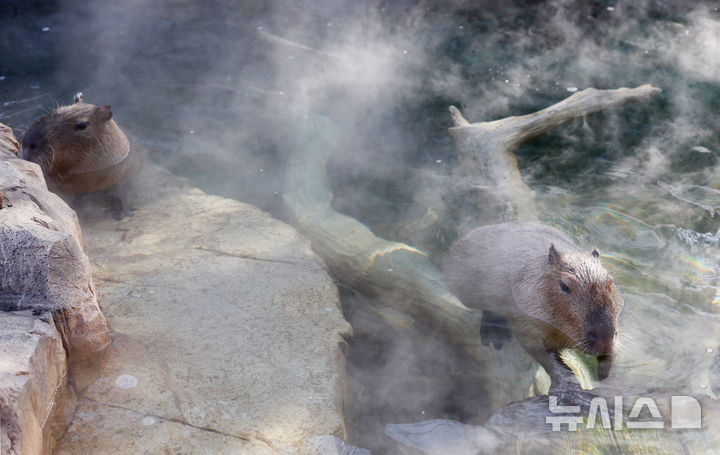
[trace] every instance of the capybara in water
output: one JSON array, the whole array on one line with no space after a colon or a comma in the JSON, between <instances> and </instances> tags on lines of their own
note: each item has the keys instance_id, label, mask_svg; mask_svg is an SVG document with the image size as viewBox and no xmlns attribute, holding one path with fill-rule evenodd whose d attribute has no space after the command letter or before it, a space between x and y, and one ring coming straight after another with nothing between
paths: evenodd
<instances>
[{"instance_id":1,"label":"capybara in water","mask_svg":"<svg viewBox=\"0 0 720 455\"><path fill-rule=\"evenodd\" d=\"M59 107L33 124L23 136L21 144L20 157L40 165L46 177L50 189L62 193L83 193L106 189L127 182L139 169L141 160L140 155L131 149L128 139L113 120L113 114L110 105L97 106L83 102L82 92L75 96L73 105Z\"/></svg>"},{"instance_id":2,"label":"capybara in water","mask_svg":"<svg viewBox=\"0 0 720 455\"><path fill-rule=\"evenodd\" d=\"M551 377L554 387L566 381L568 370L557 360L557 353L565 348L575 348L608 361L617 346L617 323L624 301L611 276L601 264L598 251L582 252L570 238L557 229L537 222L524 223L507 223L476 228L453 244L443 264L443 272L448 287L467 306L489 311L507 319L514 335L526 351L542 365Z\"/></svg>"}]
</instances>

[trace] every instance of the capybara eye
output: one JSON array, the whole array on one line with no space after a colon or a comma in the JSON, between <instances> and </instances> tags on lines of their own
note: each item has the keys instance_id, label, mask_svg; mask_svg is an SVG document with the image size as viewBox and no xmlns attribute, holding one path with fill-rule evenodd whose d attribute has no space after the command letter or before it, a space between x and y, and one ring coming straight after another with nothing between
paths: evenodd
<instances>
[{"instance_id":1,"label":"capybara eye","mask_svg":"<svg viewBox=\"0 0 720 455\"><path fill-rule=\"evenodd\" d=\"M571 292L571 290L564 282L560 281L559 284L560 287L562 291L568 294L572 293Z\"/></svg>"},{"instance_id":2,"label":"capybara eye","mask_svg":"<svg viewBox=\"0 0 720 455\"><path fill-rule=\"evenodd\" d=\"M90 124L90 122L88 121L83 121L85 122L81 122L74 125L73 129L76 131L82 131L86 129L87 129Z\"/></svg>"}]
</instances>

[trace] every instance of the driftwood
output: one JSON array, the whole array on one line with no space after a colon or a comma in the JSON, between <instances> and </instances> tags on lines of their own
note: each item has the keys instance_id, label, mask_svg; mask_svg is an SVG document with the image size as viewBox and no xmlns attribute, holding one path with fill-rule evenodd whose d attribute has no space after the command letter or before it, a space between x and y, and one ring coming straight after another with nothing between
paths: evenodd
<instances>
[{"instance_id":1,"label":"driftwood","mask_svg":"<svg viewBox=\"0 0 720 455\"><path fill-rule=\"evenodd\" d=\"M286 191L283 196L286 211L296 227L311 241L314 251L320 255L336 278L356 290L412 315L432 320L445 332L450 340L461 347L487 371L492 371L498 382L492 384L491 407L496 408L509 402L527 397L532 389L536 394L542 386L535 386L536 363L515 343L505 346L502 353L491 347L482 345L479 333L481 311L468 309L445 287L440 274L425 253L403 243L389 241L376 236L363 224L334 210L331 205L333 194L326 173L326 163L336 148L338 132L333 122L315 113L309 112L298 116L297 137L297 148L289 160L286 171ZM511 382L503 378L518 376L517 371L529 372ZM386 318L390 323L400 318Z\"/></svg>"},{"instance_id":2,"label":"driftwood","mask_svg":"<svg viewBox=\"0 0 720 455\"><path fill-rule=\"evenodd\" d=\"M314 251L323 258L334 275L341 281L371 297L381 297L408 302L434 315L440 310L438 322L449 327L461 328L469 340L474 338L474 322L462 323L473 317L472 311L461 303L445 286L440 275L425 253L403 243L389 241L376 236L363 224L334 210L331 205L333 195L325 170L326 164L337 143L337 128L328 118L308 112L298 130L299 143L296 151L289 160L286 175L287 192L283 196L285 206L298 228L311 240Z\"/></svg>"},{"instance_id":3,"label":"driftwood","mask_svg":"<svg viewBox=\"0 0 720 455\"><path fill-rule=\"evenodd\" d=\"M519 220L529 220L537 218L536 208L532 192L522 179L514 153L518 146L530 139L556 126L573 119L631 101L648 98L660 92L660 89L649 84L634 88L622 88L614 90L599 90L591 88L578 92L560 102L540 111L521 116L514 116L488 122L469 123L454 105L449 108L454 125L449 130L455 142L460 163L466 174L480 178L478 185L493 187L494 194L504 206L502 217L504 221Z\"/></svg>"},{"instance_id":4,"label":"driftwood","mask_svg":"<svg viewBox=\"0 0 720 455\"><path fill-rule=\"evenodd\" d=\"M363 224L334 210L331 205L333 194L326 172L327 161L336 148L339 134L334 123L321 115L308 111L297 115L297 145L288 162L286 173L286 190L283 196L286 211L297 228L312 242L313 248L324 260L337 279L356 290L414 316L428 317L444 330L450 340L460 346L497 380L487 385L493 409L541 391L548 385L545 379L538 382L538 365L515 343L506 344L502 353L482 344L479 332L481 312L467 308L446 288L440 274L424 252L406 244L386 240L376 236ZM449 130L455 140L461 164L466 172L477 174L495 187L511 209L507 218L518 219L535 218L536 212L532 192L522 180L513 152L519 144L565 121L628 101L648 97L660 91L656 88L645 85L634 89L602 90L588 89L573 95L559 103L536 113L489 122L470 124L455 107L449 108L455 125Z\"/></svg>"}]
</instances>

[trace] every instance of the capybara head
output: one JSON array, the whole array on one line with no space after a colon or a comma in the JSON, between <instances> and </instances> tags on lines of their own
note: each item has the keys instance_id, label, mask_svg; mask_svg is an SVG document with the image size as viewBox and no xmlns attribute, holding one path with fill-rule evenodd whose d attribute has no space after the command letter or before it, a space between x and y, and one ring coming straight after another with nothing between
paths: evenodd
<instances>
[{"instance_id":1,"label":"capybara head","mask_svg":"<svg viewBox=\"0 0 720 455\"><path fill-rule=\"evenodd\" d=\"M46 176L61 179L67 174L78 174L105 168L119 161L127 155L129 148L128 140L112 119L113 115L110 105L98 106L83 103L82 93L75 95L74 104L58 108L32 125L22 138L20 157L39 164Z\"/></svg>"},{"instance_id":2,"label":"capybara head","mask_svg":"<svg viewBox=\"0 0 720 455\"><path fill-rule=\"evenodd\" d=\"M623 297L615 285L612 277L600 263L598 249L589 254L573 252L564 254L551 245L548 255L549 271L544 278L553 317L558 329L573 340L579 348L591 355L610 355L617 347L617 320L624 303Z\"/></svg>"}]
</instances>

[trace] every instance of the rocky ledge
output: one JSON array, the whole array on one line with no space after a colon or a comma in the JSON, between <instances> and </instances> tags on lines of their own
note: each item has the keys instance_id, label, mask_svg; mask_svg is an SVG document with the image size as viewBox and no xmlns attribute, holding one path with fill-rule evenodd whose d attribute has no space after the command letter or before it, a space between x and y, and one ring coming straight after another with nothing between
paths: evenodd
<instances>
[{"instance_id":1,"label":"rocky ledge","mask_svg":"<svg viewBox=\"0 0 720 455\"><path fill-rule=\"evenodd\" d=\"M206 194L149 163L125 194L134 212L120 221L91 212L81 212L83 241L75 212L46 189L39 167L15 158L12 135L6 128L0 165L0 186L7 206L0 211L2 234L2 310L0 316L0 397L2 409L2 453L31 454L51 450L59 454L209 453L287 454L328 453L335 436L345 437L342 409L345 380L345 352L351 328L342 315L337 288L307 241L292 228L253 206ZM45 429L52 409L59 409L60 438L50 441ZM70 360L96 358L80 367L67 367ZM105 317L98 311L91 270ZM71 373L67 388L63 387L68 369Z\"/></svg>"},{"instance_id":2,"label":"rocky ledge","mask_svg":"<svg viewBox=\"0 0 720 455\"><path fill-rule=\"evenodd\" d=\"M345 378L345 340L352 332L342 313L337 289L321 260L311 251L309 243L292 228L253 206L206 194L148 162L126 193L126 201L134 208L132 215L119 222L107 217L88 217L83 229L85 244L113 340L98 374L78 378L73 384L78 405L67 418L68 428L55 453L209 453L301 453L317 435L344 436L342 407Z\"/></svg>"},{"instance_id":3,"label":"rocky ledge","mask_svg":"<svg viewBox=\"0 0 720 455\"><path fill-rule=\"evenodd\" d=\"M59 197L48 191L40 168L35 164L16 158L17 143L10 129L0 123L0 190L4 199L0 213L0 330L0 445L3 454L29 454L40 453L48 448L47 427L54 409L59 408L58 397L65 384L68 362L86 360L97 356L110 342L110 335L105 319L98 306L88 260L82 248L81 232L76 215Z\"/></svg>"}]
</instances>

